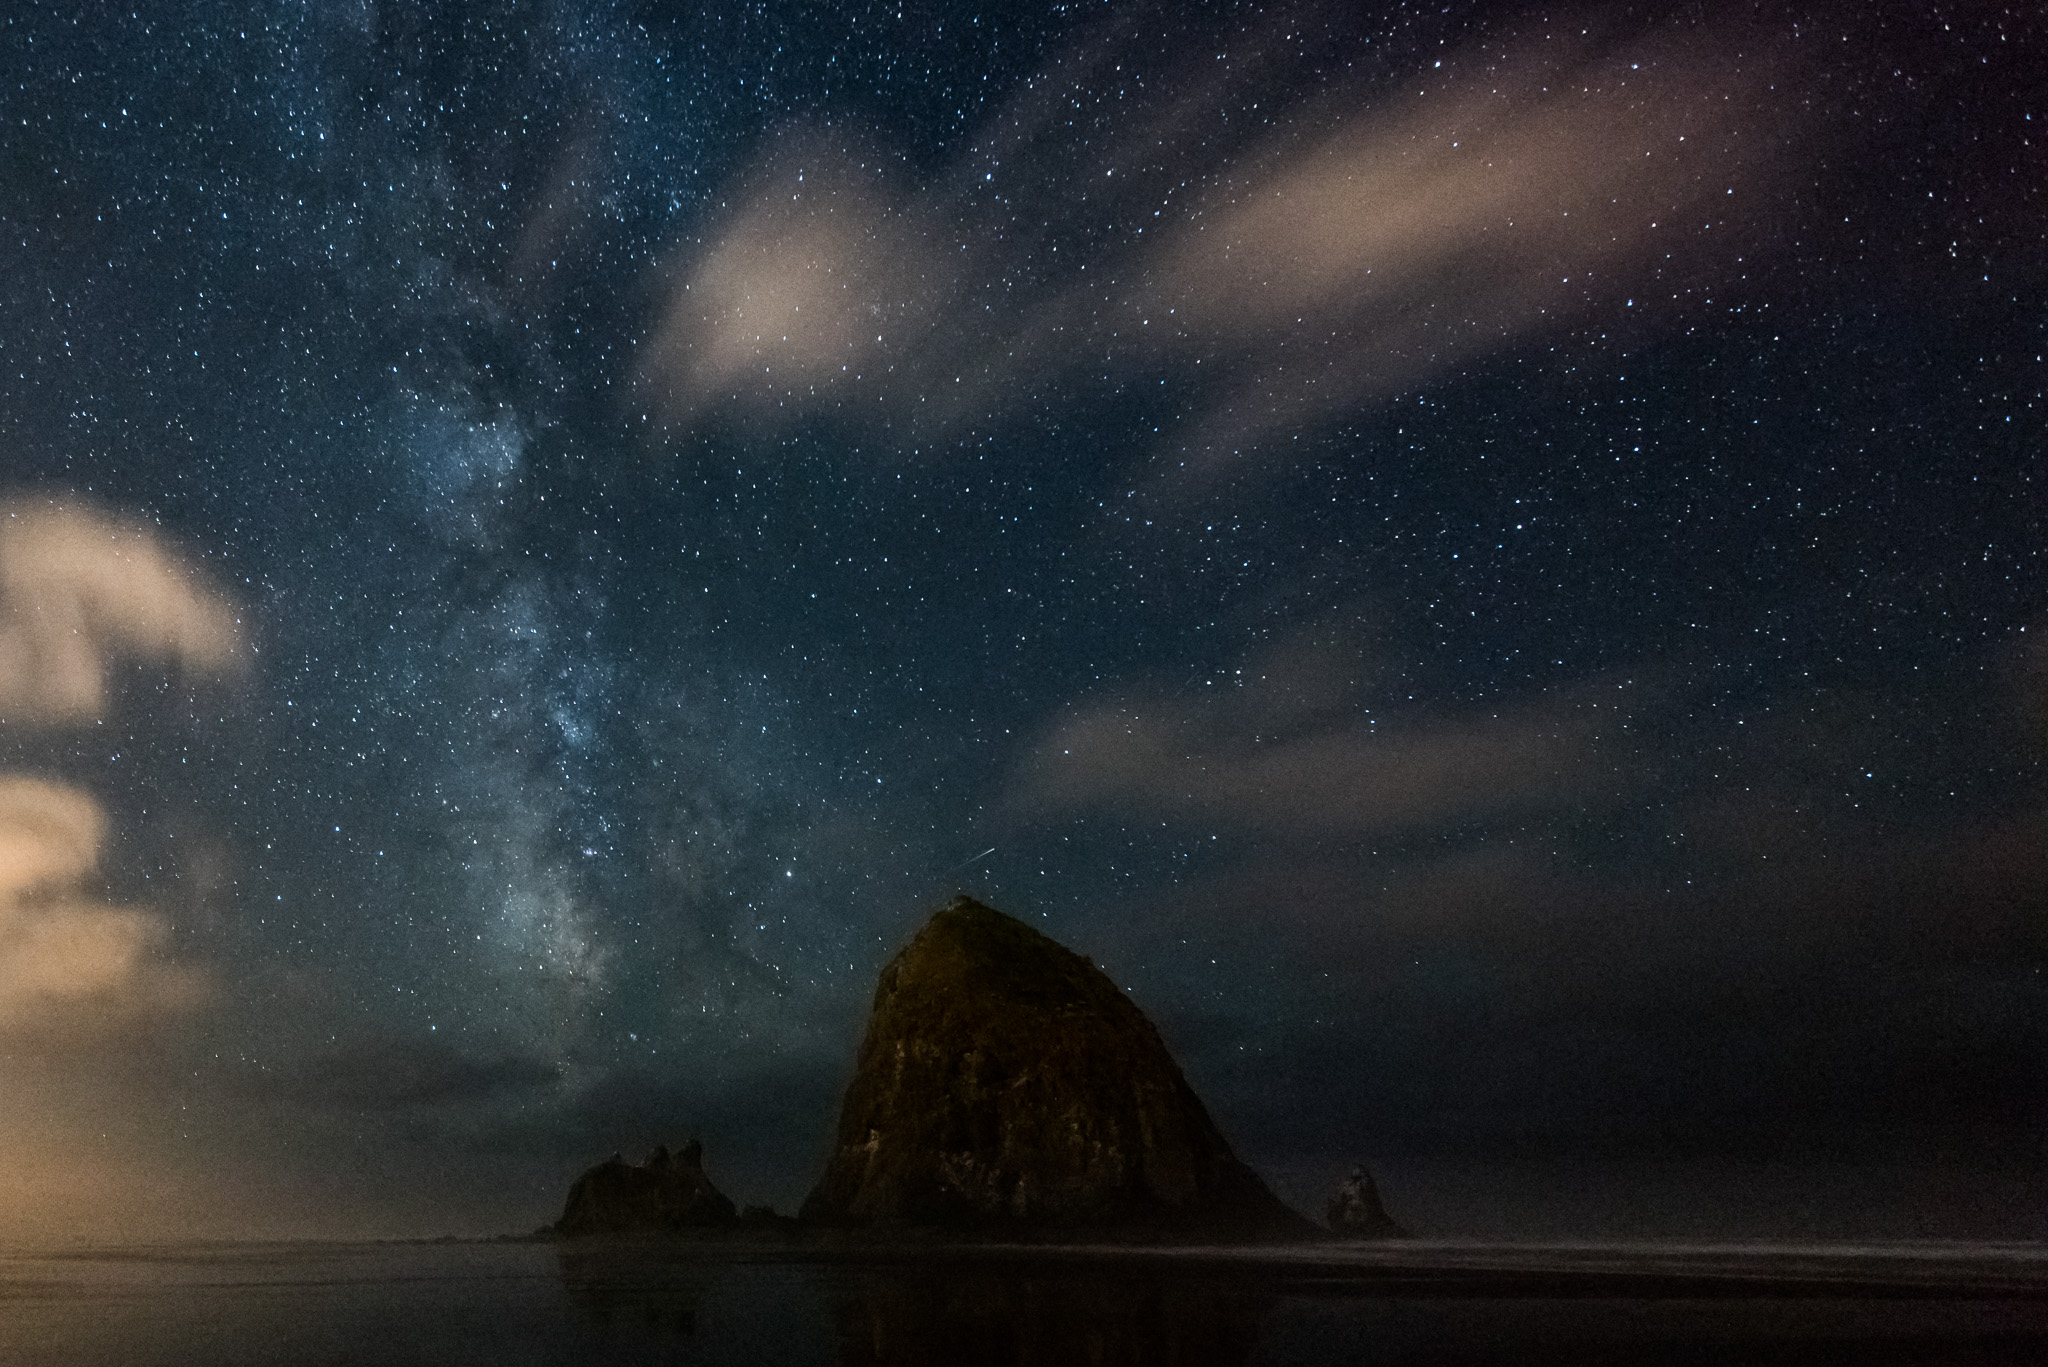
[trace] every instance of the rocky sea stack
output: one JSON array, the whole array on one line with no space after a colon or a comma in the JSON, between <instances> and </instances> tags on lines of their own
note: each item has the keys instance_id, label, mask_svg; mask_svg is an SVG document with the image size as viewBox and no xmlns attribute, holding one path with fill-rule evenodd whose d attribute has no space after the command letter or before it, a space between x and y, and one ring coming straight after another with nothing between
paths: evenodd
<instances>
[{"instance_id":1,"label":"rocky sea stack","mask_svg":"<svg viewBox=\"0 0 2048 1367\"><path fill-rule=\"evenodd\" d=\"M1348 1179L1340 1184L1327 1203L1327 1221L1333 1233L1346 1238L1375 1239L1406 1238L1406 1231L1391 1218L1384 1208L1374 1180L1361 1164L1353 1169Z\"/></svg>"},{"instance_id":2,"label":"rocky sea stack","mask_svg":"<svg viewBox=\"0 0 2048 1367\"><path fill-rule=\"evenodd\" d=\"M555 1233L566 1236L676 1233L729 1226L737 1221L734 1203L712 1185L702 1168L702 1146L694 1141L675 1153L658 1146L645 1164L630 1164L617 1154L584 1172L572 1186Z\"/></svg>"},{"instance_id":3,"label":"rocky sea stack","mask_svg":"<svg viewBox=\"0 0 2048 1367\"><path fill-rule=\"evenodd\" d=\"M826 1172L802 1208L807 1223L970 1232L1010 1237L1301 1238L1317 1228L1279 1202L1251 1170L1235 1158L1150 1022L1093 963L1011 917L961 897L939 910L883 971Z\"/></svg>"}]
</instances>

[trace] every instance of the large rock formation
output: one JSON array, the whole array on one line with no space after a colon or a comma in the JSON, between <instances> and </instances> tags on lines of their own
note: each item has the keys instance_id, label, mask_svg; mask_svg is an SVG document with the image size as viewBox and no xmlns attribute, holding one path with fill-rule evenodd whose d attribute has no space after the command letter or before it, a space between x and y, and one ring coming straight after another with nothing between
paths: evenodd
<instances>
[{"instance_id":1,"label":"large rock formation","mask_svg":"<svg viewBox=\"0 0 2048 1367\"><path fill-rule=\"evenodd\" d=\"M712 1185L702 1168L702 1146L694 1140L677 1153L658 1146L645 1164L628 1164L618 1154L586 1171L574 1182L555 1232L568 1236L670 1233L732 1225L737 1219L734 1203Z\"/></svg>"},{"instance_id":2,"label":"large rock formation","mask_svg":"<svg viewBox=\"0 0 2048 1367\"><path fill-rule=\"evenodd\" d=\"M938 911L883 971L826 1172L802 1208L804 1220L830 1224L913 1226L1023 1236L1096 1234L1125 1237L1306 1237L1316 1228L1280 1203L1232 1153L1149 1021L1092 962L989 907L961 897Z\"/></svg>"}]
</instances>

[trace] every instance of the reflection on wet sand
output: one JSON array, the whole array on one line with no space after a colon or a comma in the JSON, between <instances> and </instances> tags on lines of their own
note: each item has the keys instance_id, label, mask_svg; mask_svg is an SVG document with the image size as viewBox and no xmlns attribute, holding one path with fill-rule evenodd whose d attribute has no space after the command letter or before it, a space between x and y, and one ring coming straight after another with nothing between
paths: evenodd
<instances>
[{"instance_id":1,"label":"reflection on wet sand","mask_svg":"<svg viewBox=\"0 0 2048 1367\"><path fill-rule=\"evenodd\" d=\"M837 1306L842 1367L929 1367L970 1362L997 1362L1022 1367L1066 1367L1070 1364L1114 1364L1118 1367L1231 1367L1246 1362L1271 1298L1208 1280L1142 1274L956 1269L926 1266L863 1270L851 1277Z\"/></svg>"},{"instance_id":2,"label":"reflection on wet sand","mask_svg":"<svg viewBox=\"0 0 2048 1367\"><path fill-rule=\"evenodd\" d=\"M843 1367L935 1367L993 1361L1019 1367L1103 1364L1119 1367L1237 1367L1247 1361L1273 1298L1265 1289L1247 1290L1245 1283L1164 1268L982 1265L920 1259L879 1264L831 1262L779 1268L826 1292L822 1300L781 1305L778 1319L828 1318ZM564 1246L557 1255L566 1298L582 1320L614 1343L700 1338L735 1276L748 1281L750 1261L781 1262L771 1250L721 1251L636 1242Z\"/></svg>"},{"instance_id":3,"label":"reflection on wet sand","mask_svg":"<svg viewBox=\"0 0 2048 1367\"><path fill-rule=\"evenodd\" d=\"M2048 1361L2048 1255L2036 1248L1611 1245L1522 1246L1417 1242L1176 1251L935 1246L875 1248L711 1238L700 1241L623 1240L559 1246L554 1255L584 1357L546 1359L723 1364L773 1360L781 1367L935 1367L989 1362L1014 1367L1240 1367L1245 1364L1420 1364L1698 1367L1734 1360L1781 1367L1891 1367Z\"/></svg>"},{"instance_id":4,"label":"reflection on wet sand","mask_svg":"<svg viewBox=\"0 0 2048 1367\"><path fill-rule=\"evenodd\" d=\"M659 1338L686 1338L695 1333L705 1295L725 1265L715 1260L681 1260L661 1256L660 1247L628 1245L564 1245L559 1252L559 1267L568 1302L586 1322L606 1333Z\"/></svg>"}]
</instances>

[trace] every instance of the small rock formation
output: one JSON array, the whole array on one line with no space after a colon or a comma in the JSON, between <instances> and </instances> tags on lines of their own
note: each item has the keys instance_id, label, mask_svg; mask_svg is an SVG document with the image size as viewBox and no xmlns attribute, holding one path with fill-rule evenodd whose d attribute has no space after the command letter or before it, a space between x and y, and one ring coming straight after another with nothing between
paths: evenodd
<instances>
[{"instance_id":1,"label":"small rock formation","mask_svg":"<svg viewBox=\"0 0 2048 1367\"><path fill-rule=\"evenodd\" d=\"M1120 1238L1303 1238L1318 1231L1278 1201L1251 1170L1235 1158L1150 1022L1090 960L971 898L957 898L938 911L883 971L826 1171L801 1210L804 1221L840 1225L915 1227L1019 1237L1085 1233Z\"/></svg>"},{"instance_id":2,"label":"small rock formation","mask_svg":"<svg viewBox=\"0 0 2048 1367\"><path fill-rule=\"evenodd\" d=\"M1348 1179L1339 1185L1329 1198L1326 1210L1328 1223L1333 1233L1352 1238L1406 1238L1406 1233L1384 1210L1373 1178L1362 1165L1353 1168Z\"/></svg>"},{"instance_id":3,"label":"small rock formation","mask_svg":"<svg viewBox=\"0 0 2048 1367\"><path fill-rule=\"evenodd\" d=\"M657 1147L644 1165L628 1164L617 1154L584 1172L574 1183L555 1231L564 1236L667 1233L732 1225L738 1219L733 1202L716 1189L702 1170L702 1145L694 1139L680 1151L672 1154L665 1146Z\"/></svg>"}]
</instances>

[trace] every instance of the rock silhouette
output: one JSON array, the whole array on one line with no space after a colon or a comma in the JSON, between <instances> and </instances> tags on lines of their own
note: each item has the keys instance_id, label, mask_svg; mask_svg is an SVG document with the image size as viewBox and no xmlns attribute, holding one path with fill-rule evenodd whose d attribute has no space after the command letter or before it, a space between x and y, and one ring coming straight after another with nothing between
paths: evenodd
<instances>
[{"instance_id":1,"label":"rock silhouette","mask_svg":"<svg viewBox=\"0 0 2048 1367\"><path fill-rule=\"evenodd\" d=\"M644 1165L629 1164L616 1154L582 1174L573 1184L554 1232L567 1236L637 1233L669 1233L733 1225L738 1219L733 1202L716 1189L702 1170L702 1145L693 1140L677 1153L658 1146Z\"/></svg>"},{"instance_id":2,"label":"rock silhouette","mask_svg":"<svg viewBox=\"0 0 2048 1367\"><path fill-rule=\"evenodd\" d=\"M1295 1238L1313 1235L1316 1227L1281 1204L1229 1148L1149 1021L1093 963L1007 915L964 897L941 908L883 971L826 1171L802 1208L804 1221L838 1225L916 1227L1027 1238L1045 1236Z\"/></svg>"},{"instance_id":3,"label":"rock silhouette","mask_svg":"<svg viewBox=\"0 0 2048 1367\"><path fill-rule=\"evenodd\" d=\"M1357 1166L1329 1197L1326 1210L1328 1224L1333 1232L1351 1238L1404 1238L1407 1234L1386 1212L1381 1202L1374 1180L1363 1166Z\"/></svg>"}]
</instances>

